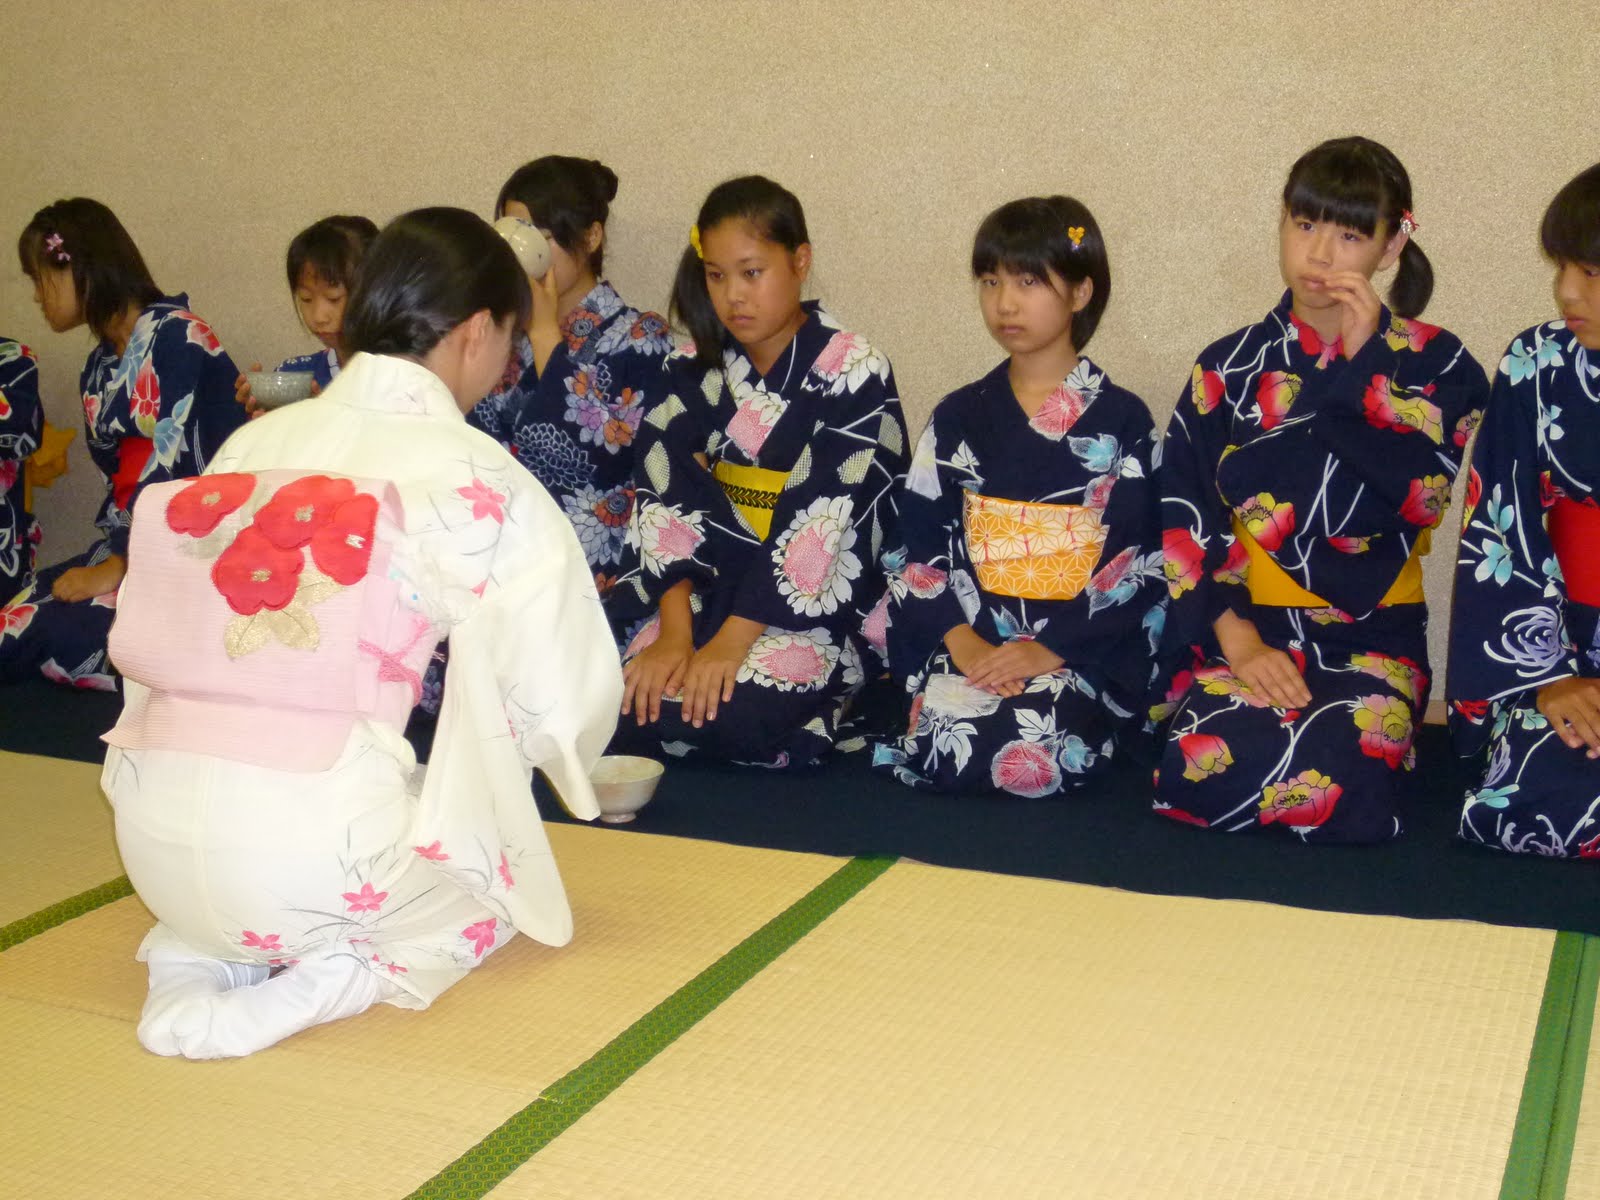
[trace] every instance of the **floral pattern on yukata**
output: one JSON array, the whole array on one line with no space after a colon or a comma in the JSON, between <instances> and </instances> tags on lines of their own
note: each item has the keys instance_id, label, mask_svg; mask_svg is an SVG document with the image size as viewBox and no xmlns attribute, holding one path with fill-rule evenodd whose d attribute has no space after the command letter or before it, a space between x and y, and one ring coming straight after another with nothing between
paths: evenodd
<instances>
[{"instance_id":1,"label":"floral pattern on yukata","mask_svg":"<svg viewBox=\"0 0 1600 1200\"><path fill-rule=\"evenodd\" d=\"M889 555L891 602L885 618L891 665L906 682L911 709L905 736L875 745L873 765L912 786L1037 796L1070 789L1112 762L1117 732L1135 727L1166 601L1153 466L1157 444L1149 411L1138 397L1116 386L1086 357L1030 419L1023 411L1008 380L1008 362L940 402L918 443L898 504L903 546ZM1071 599L1023 599L986 590L973 557L967 498L973 494L1039 504L1080 506L1104 536L1085 586ZM1031 680L1022 695L1006 699L974 688L955 669L943 647L943 635L965 623L994 646L1018 639L1037 640L1065 661L1061 670Z\"/></svg>"},{"instance_id":2,"label":"floral pattern on yukata","mask_svg":"<svg viewBox=\"0 0 1600 1200\"><path fill-rule=\"evenodd\" d=\"M636 498L623 573L607 600L625 657L635 654L655 636L660 596L684 578L694 582L694 644L703 646L732 614L767 627L742 664L732 701L699 731L682 722L678 705L669 702L643 741L672 753L698 753L774 767L811 763L833 745L848 705L881 653L885 577L879 561L894 523L894 487L905 471L908 440L890 362L861 336L845 331L816 302L808 302L806 323L764 376L730 337L725 340L722 366L707 371L686 351L671 357L665 393L644 418L637 445ZM710 464L756 467L786 475L765 540L755 531L697 455ZM875 612L879 619L876 640L869 633Z\"/></svg>"},{"instance_id":3,"label":"floral pattern on yukata","mask_svg":"<svg viewBox=\"0 0 1600 1200\"><path fill-rule=\"evenodd\" d=\"M1570 677L1600 678L1600 609L1573 598L1549 532L1550 511L1559 499L1591 507L1600 499L1600 359L1582 346L1560 321L1528 329L1512 341L1501 361L1470 472L1457 561L1448 682L1449 716L1453 742L1473 775L1459 825L1462 838L1506 850L1554 856L1600 857L1600 764L1564 744L1536 706L1538 689Z\"/></svg>"},{"instance_id":4,"label":"floral pattern on yukata","mask_svg":"<svg viewBox=\"0 0 1600 1200\"><path fill-rule=\"evenodd\" d=\"M1400 774L1412 766L1411 742L1429 691L1425 603L1383 603L1421 537L1440 523L1465 446L1488 394L1484 373L1452 333L1381 310L1377 331L1351 358L1292 315L1287 293L1266 319L1216 342L1201 354L1168 427L1158 477L1162 492L1164 565L1170 599L1151 714L1171 719L1160 758L1156 811L1197 826L1233 831L1275 826L1308 841L1378 841L1401 832L1396 805ZM1263 640L1300 664L1313 701L1304 711L1273 709L1236 679L1218 648L1211 624L1227 609L1255 623ZM1237 520L1291 582L1325 603L1299 608L1252 603L1245 545L1232 531Z\"/></svg>"}]
</instances>

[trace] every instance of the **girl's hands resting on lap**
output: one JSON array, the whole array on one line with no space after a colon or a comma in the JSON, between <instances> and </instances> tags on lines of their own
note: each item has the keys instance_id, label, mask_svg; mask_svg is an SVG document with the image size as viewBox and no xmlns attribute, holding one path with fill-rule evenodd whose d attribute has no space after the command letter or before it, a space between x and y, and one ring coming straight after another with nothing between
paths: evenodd
<instances>
[{"instance_id":1,"label":"girl's hands resting on lap","mask_svg":"<svg viewBox=\"0 0 1600 1200\"><path fill-rule=\"evenodd\" d=\"M1231 612L1226 612L1213 623L1222 653L1235 677L1274 707L1286 709L1300 708L1310 703L1311 695L1298 667L1290 655L1265 644L1254 623Z\"/></svg>"},{"instance_id":2,"label":"girl's hands resting on lap","mask_svg":"<svg viewBox=\"0 0 1600 1200\"><path fill-rule=\"evenodd\" d=\"M642 650L623 667L624 693L621 706L622 716L634 713L640 726L659 720L662 699L679 693L694 651L691 638L664 632L656 641Z\"/></svg>"},{"instance_id":3,"label":"girl's hands resting on lap","mask_svg":"<svg viewBox=\"0 0 1600 1200\"><path fill-rule=\"evenodd\" d=\"M1021 694L1023 687L1017 683L983 686L977 684L973 677L982 662L997 650L996 646L982 637L969 625L960 625L947 632L944 641L953 665L971 683L985 691L1005 697Z\"/></svg>"},{"instance_id":4,"label":"girl's hands resting on lap","mask_svg":"<svg viewBox=\"0 0 1600 1200\"><path fill-rule=\"evenodd\" d=\"M989 690L1008 689L999 693L1006 696L1019 694L1033 678L1059 670L1065 664L1063 659L1035 640L1019 638L1007 642L982 655L967 676L972 685Z\"/></svg>"},{"instance_id":5,"label":"girl's hands resting on lap","mask_svg":"<svg viewBox=\"0 0 1600 1200\"><path fill-rule=\"evenodd\" d=\"M706 720L716 720L719 705L731 701L738 671L764 627L760 623L732 615L723 624L716 635L694 654L684 678L682 695L683 718L695 728L701 728Z\"/></svg>"},{"instance_id":6,"label":"girl's hands resting on lap","mask_svg":"<svg viewBox=\"0 0 1600 1200\"><path fill-rule=\"evenodd\" d=\"M119 587L126 573L126 559L117 555L112 555L96 565L72 568L62 573L54 582L52 593L57 600L69 603L87 601L114 591Z\"/></svg>"},{"instance_id":7,"label":"girl's hands resting on lap","mask_svg":"<svg viewBox=\"0 0 1600 1200\"><path fill-rule=\"evenodd\" d=\"M1536 705L1539 712L1547 718L1558 736L1571 749L1585 749L1587 759L1600 758L1600 680L1574 677L1549 683L1536 691Z\"/></svg>"}]
</instances>

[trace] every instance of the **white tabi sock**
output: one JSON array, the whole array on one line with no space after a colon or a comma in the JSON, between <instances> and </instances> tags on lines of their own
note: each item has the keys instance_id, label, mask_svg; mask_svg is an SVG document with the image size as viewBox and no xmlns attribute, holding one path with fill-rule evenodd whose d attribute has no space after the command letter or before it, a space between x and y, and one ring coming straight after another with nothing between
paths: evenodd
<instances>
[{"instance_id":1,"label":"white tabi sock","mask_svg":"<svg viewBox=\"0 0 1600 1200\"><path fill-rule=\"evenodd\" d=\"M351 953L324 958L305 960L255 986L219 992L187 1008L171 1030L180 1054L192 1059L246 1056L312 1026L359 1014L394 989Z\"/></svg>"},{"instance_id":2,"label":"white tabi sock","mask_svg":"<svg viewBox=\"0 0 1600 1200\"><path fill-rule=\"evenodd\" d=\"M173 1027L181 1021L184 1013L197 1004L205 1004L224 992L256 985L267 979L270 968L264 965L231 962L186 955L171 950L155 949L148 954L149 988L137 1030L139 1041L149 1051L166 1057L180 1054Z\"/></svg>"}]
</instances>

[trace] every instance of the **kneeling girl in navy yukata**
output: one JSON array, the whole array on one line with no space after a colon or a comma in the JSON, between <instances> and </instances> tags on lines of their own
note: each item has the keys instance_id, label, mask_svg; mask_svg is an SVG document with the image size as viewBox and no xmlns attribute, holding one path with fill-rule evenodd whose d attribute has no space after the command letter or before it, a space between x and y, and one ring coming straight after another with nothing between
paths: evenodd
<instances>
[{"instance_id":1,"label":"kneeling girl in navy yukata","mask_svg":"<svg viewBox=\"0 0 1600 1200\"><path fill-rule=\"evenodd\" d=\"M345 309L361 264L378 231L376 224L364 216L338 215L318 220L295 236L286 253L287 280L302 326L322 344L323 350L286 359L275 369L280 372L303 372L311 374L313 395L327 387L338 374L348 356L341 345ZM235 384L237 398L253 413L258 411L246 376L240 375ZM258 362L250 369L260 371Z\"/></svg>"},{"instance_id":2,"label":"kneeling girl in navy yukata","mask_svg":"<svg viewBox=\"0 0 1600 1200\"><path fill-rule=\"evenodd\" d=\"M86 552L36 573L28 585L0 609L0 684L38 675L75 688L114 690L116 683L105 652L117 591L127 567L129 521L136 497L149 485L199 473L246 415L233 396L237 370L210 326L188 308L187 296L165 296L155 284L135 243L110 209L93 199L77 198L55 202L34 215L17 242L21 268L34 282L35 298L52 330L59 333L87 325L97 338L80 378L87 447L108 488L96 520L101 535Z\"/></svg>"},{"instance_id":3,"label":"kneeling girl in navy yukata","mask_svg":"<svg viewBox=\"0 0 1600 1200\"><path fill-rule=\"evenodd\" d=\"M1157 711L1176 709L1161 752L1155 810L1175 820L1219 831L1270 830L1311 842L1377 843L1401 832L1400 796L1414 763L1413 738L1428 698L1427 617L1420 562L1449 502L1451 484L1488 392L1483 371L1453 334L1417 320L1432 291L1432 267L1417 244L1410 177L1390 150L1363 137L1325 141L1297 160L1283 189L1278 237L1285 295L1265 317L1202 350L1168 426L1160 468L1166 572L1171 600L1163 636ZM1386 306L1372 286L1374 273L1397 265Z\"/></svg>"},{"instance_id":4,"label":"kneeling girl in navy yukata","mask_svg":"<svg viewBox=\"0 0 1600 1200\"><path fill-rule=\"evenodd\" d=\"M1555 266L1554 295L1561 317L1519 333L1502 358L1474 454L1457 566L1448 683L1452 737L1472 776L1459 827L1462 838L1508 851L1600 859L1600 495L1600 168L1597 163L1563 187L1543 215L1542 248Z\"/></svg>"},{"instance_id":5,"label":"kneeling girl in navy yukata","mask_svg":"<svg viewBox=\"0 0 1600 1200\"><path fill-rule=\"evenodd\" d=\"M1066 791L1095 775L1114 759L1119 733L1137 735L1165 598L1154 470L1154 426L1146 405L1082 354L1110 299L1110 274L1104 239L1090 211L1075 198L1057 196L1011 201L988 216L977 231L971 262L985 324L1009 357L983 377L942 399L920 439L898 502L903 547L893 552L888 638L892 667L907 680L911 714L905 736L874 747L874 764L908 784L948 791L1001 791L1031 798Z\"/></svg>"},{"instance_id":6,"label":"kneeling girl in navy yukata","mask_svg":"<svg viewBox=\"0 0 1600 1200\"><path fill-rule=\"evenodd\" d=\"M802 207L794 195L769 179L749 175L716 186L701 208L674 283L673 312L695 341L669 359L663 397L649 409L639 429L629 567L607 599L625 656L624 740L677 755L694 753L771 768L810 764L833 747L849 705L869 672L879 672L886 590L880 557L892 523L893 491L906 466L907 436L890 362L861 336L846 331L818 302L801 300L813 258Z\"/></svg>"}]
</instances>

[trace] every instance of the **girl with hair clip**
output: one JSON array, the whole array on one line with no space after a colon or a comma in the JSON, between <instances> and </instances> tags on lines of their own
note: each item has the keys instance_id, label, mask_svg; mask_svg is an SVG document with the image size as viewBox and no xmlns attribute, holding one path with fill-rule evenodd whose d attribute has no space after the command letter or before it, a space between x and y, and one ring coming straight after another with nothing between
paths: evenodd
<instances>
[{"instance_id":1,"label":"girl with hair clip","mask_svg":"<svg viewBox=\"0 0 1600 1200\"><path fill-rule=\"evenodd\" d=\"M37 674L79 688L115 689L105 649L117 591L127 567L129 520L137 495L152 483L198 474L246 414L234 401L233 384L238 372L209 325L189 309L186 295L166 297L154 283L136 245L110 209L91 198L60 200L36 213L18 239L18 257L48 324L57 333L87 325L97 338L80 377L87 445L92 459L107 481L107 493L96 521L102 536L87 552L42 571L0 611L0 684Z\"/></svg>"},{"instance_id":2,"label":"girl with hair clip","mask_svg":"<svg viewBox=\"0 0 1600 1200\"><path fill-rule=\"evenodd\" d=\"M1474 454L1457 565L1448 680L1451 735L1472 776L1459 831L1468 840L1515 852L1600 859L1600 495L1600 167L1597 163L1560 189L1543 216L1540 242L1555 267L1554 294L1561 318L1518 334L1501 361Z\"/></svg>"},{"instance_id":3,"label":"girl with hair clip","mask_svg":"<svg viewBox=\"0 0 1600 1200\"><path fill-rule=\"evenodd\" d=\"M0 337L0 599L8 600L25 587L33 570L36 547L40 539L39 527L27 503L25 474L27 458L40 448L44 424L38 386L38 366L32 350L11 339Z\"/></svg>"},{"instance_id":4,"label":"girl with hair clip","mask_svg":"<svg viewBox=\"0 0 1600 1200\"><path fill-rule=\"evenodd\" d=\"M268 414L235 434L204 477L149 490L133 522L134 555L111 640L127 694L102 775L128 876L158 922L138 949L150 982L137 1036L154 1053L208 1059L249 1054L312 1025L357 1014L376 1002L421 1010L517 933L557 946L572 936L571 912L529 786L537 767L577 817L599 815L587 777L616 724L621 683L616 651L579 544L559 508L513 458L463 417L499 377L531 298L513 252L484 220L459 208L425 208L399 217L376 239L351 296L344 329L350 360L322 395ZM452 647L441 719L425 773L401 733L421 691L421 672L442 637Z\"/></svg>"},{"instance_id":5,"label":"girl with hair clip","mask_svg":"<svg viewBox=\"0 0 1600 1200\"><path fill-rule=\"evenodd\" d=\"M1171 600L1162 641L1157 718L1175 708L1158 769L1155 808L1175 821L1225 831L1273 828L1309 842L1378 842L1401 832L1397 798L1430 687L1420 558L1449 501L1451 483L1487 393L1485 375L1454 335L1416 320L1432 292L1432 270L1417 243L1410 179L1391 151L1363 137L1323 142L1296 161L1283 188L1279 243L1285 296L1263 320L1219 340L1202 352L1168 427L1158 476L1163 506L1164 567ZM1373 290L1371 277L1398 262L1387 306Z\"/></svg>"},{"instance_id":6,"label":"girl with hair clip","mask_svg":"<svg viewBox=\"0 0 1600 1200\"><path fill-rule=\"evenodd\" d=\"M629 307L602 275L610 204L617 194L618 176L597 160L547 155L518 168L500 189L494 217L512 216L532 224L550 241L552 267L533 283L534 309L501 383L472 413L469 421L503 442L552 494L573 523L603 594L615 578L633 502L634 444L646 406L657 398L662 363L672 344L666 323L659 315Z\"/></svg>"},{"instance_id":7,"label":"girl with hair clip","mask_svg":"<svg viewBox=\"0 0 1600 1200\"><path fill-rule=\"evenodd\" d=\"M364 216L336 215L319 220L297 234L289 246L286 257L287 280L302 326L323 344L323 351L287 358L276 369L281 372L309 372L313 377L313 394L326 387L338 373L346 358L341 342L344 312L360 266L378 231L376 224ZM252 414L258 411L247 377L241 374L235 383L236 395ZM250 369L260 371L258 362Z\"/></svg>"},{"instance_id":8,"label":"girl with hair clip","mask_svg":"<svg viewBox=\"0 0 1600 1200\"><path fill-rule=\"evenodd\" d=\"M886 595L879 559L892 519L892 490L904 470L907 439L890 363L860 336L844 331L818 303L800 299L813 259L803 211L795 195L765 177L746 176L717 185L701 207L675 281L671 309L695 340L668 360L669 379L640 427L636 461L637 503L629 533L630 565L609 599L625 650L624 732L679 756L691 752L754 765L782 767L809 764L831 749L851 699L864 682L870 640L881 646Z\"/></svg>"},{"instance_id":9,"label":"girl with hair clip","mask_svg":"<svg viewBox=\"0 0 1600 1200\"><path fill-rule=\"evenodd\" d=\"M1164 600L1158 498L1154 486L1154 427L1146 406L1082 355L1110 298L1110 273L1104 241L1091 212L1075 198L1055 196L1012 201L991 213L977 230L971 262L985 324L1009 357L983 377L941 400L920 440L898 501L903 548L891 556L890 659L897 674L906 676L912 714L905 737L874 747L874 764L908 784L948 791L1003 791L1032 798L1071 789L1111 763L1117 734L1128 727L1144 695Z\"/></svg>"}]
</instances>

